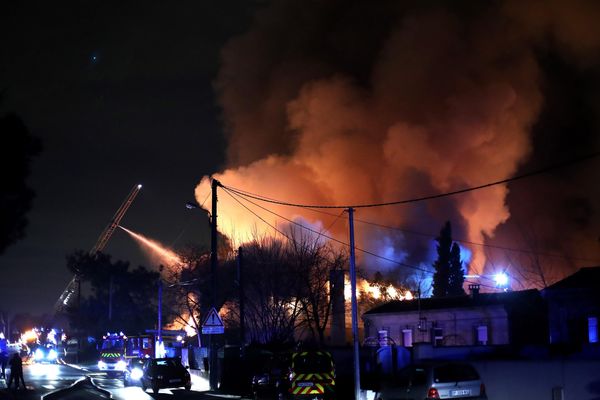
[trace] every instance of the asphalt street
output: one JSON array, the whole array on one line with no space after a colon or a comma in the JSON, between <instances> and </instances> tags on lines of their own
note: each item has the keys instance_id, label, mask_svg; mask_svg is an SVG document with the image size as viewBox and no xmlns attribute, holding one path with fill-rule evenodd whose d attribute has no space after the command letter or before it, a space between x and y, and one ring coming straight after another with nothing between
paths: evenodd
<instances>
[{"instance_id":1,"label":"asphalt street","mask_svg":"<svg viewBox=\"0 0 600 400\"><path fill-rule=\"evenodd\" d=\"M0 399L21 399L25 400L34 399L39 400L44 396L63 399L93 399L106 398L121 399L125 400L180 399L216 400L221 399L241 399L239 396L208 392L206 381L194 375L192 390L188 392L182 389L162 389L156 394L145 392L139 387L124 387L122 379L110 377L91 365L39 364L24 365L24 377L27 389L6 389L6 380L0 378ZM73 384L89 376L92 384L78 385ZM50 394L59 391L55 396ZM6 374L9 376L9 369Z\"/></svg>"}]
</instances>

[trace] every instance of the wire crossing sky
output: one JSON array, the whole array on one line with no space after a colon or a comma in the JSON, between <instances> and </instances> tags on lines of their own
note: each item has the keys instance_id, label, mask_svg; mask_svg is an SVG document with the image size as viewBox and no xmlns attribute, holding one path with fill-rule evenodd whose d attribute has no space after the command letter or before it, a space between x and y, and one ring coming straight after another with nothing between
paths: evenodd
<instances>
[{"instance_id":1,"label":"wire crossing sky","mask_svg":"<svg viewBox=\"0 0 600 400\"><path fill-rule=\"evenodd\" d=\"M524 179L532 177L559 169L567 167L596 158L600 156L600 152L595 152L590 154L526 173L521 174L508 178L479 185L453 191L426 196L386 202L366 204L342 205L304 204L289 202L247 192L237 188L222 185L222 187L242 196L265 202L286 206L302 208L327 209L370 208L406 204L442 198L479 190Z\"/></svg>"}]
</instances>

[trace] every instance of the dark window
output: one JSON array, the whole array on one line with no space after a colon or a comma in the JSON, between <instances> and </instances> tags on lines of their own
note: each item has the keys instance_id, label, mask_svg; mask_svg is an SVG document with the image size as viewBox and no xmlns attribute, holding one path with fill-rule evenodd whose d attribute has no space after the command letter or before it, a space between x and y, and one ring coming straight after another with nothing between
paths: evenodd
<instances>
[{"instance_id":1,"label":"dark window","mask_svg":"<svg viewBox=\"0 0 600 400\"><path fill-rule=\"evenodd\" d=\"M160 367L176 367L180 365L181 365L178 359L163 359L161 360L156 360L155 362L155 366Z\"/></svg>"},{"instance_id":2,"label":"dark window","mask_svg":"<svg viewBox=\"0 0 600 400\"><path fill-rule=\"evenodd\" d=\"M425 369L421 368L415 368L413 372L413 373L411 381L412 385L422 385L426 384L426 377L427 377Z\"/></svg>"}]
</instances>

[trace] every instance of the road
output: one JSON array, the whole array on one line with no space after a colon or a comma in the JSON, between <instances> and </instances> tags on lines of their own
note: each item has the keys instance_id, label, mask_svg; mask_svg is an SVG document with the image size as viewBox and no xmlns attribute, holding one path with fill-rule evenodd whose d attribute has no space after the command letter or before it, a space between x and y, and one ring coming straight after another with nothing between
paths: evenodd
<instances>
[{"instance_id":1,"label":"road","mask_svg":"<svg viewBox=\"0 0 600 400\"><path fill-rule=\"evenodd\" d=\"M182 389L161 389L158 394L154 394L149 391L144 393L140 387L124 387L122 379L116 378L110 378L103 372L98 371L95 366L87 365L38 364L24 365L24 374L27 390L6 390L6 381L0 379L0 400L9 399L38 400L43 396L57 390L68 388L77 381L88 376L96 387L109 391L113 399L144 400L158 399L163 400L185 399L208 400L206 399L217 400L221 398L240 399L240 397L208 392L207 382L199 377L192 375L193 389L188 392ZM96 399L100 398L101 392L90 389L90 385L66 392L60 398Z\"/></svg>"}]
</instances>

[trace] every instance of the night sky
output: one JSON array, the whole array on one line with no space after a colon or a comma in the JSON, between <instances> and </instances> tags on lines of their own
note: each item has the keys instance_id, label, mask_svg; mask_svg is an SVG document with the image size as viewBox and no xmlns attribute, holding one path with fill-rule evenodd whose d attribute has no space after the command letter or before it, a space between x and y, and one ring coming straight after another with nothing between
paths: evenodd
<instances>
[{"instance_id":1,"label":"night sky","mask_svg":"<svg viewBox=\"0 0 600 400\"><path fill-rule=\"evenodd\" d=\"M249 25L251 1L196 2L146 2L141 6L132 2L78 1L53 3L41 1L3 3L0 15L0 88L5 89L2 109L18 113L34 135L43 141L44 152L34 161L30 184L36 194L25 239L12 246L1 257L0 309L7 312L28 311L35 313L48 312L69 280L65 256L76 249L89 251L134 184L141 183L144 187L122 222L124 226L168 244L207 243L206 218L185 209L185 203L193 198L195 184L205 175L216 171L223 163L225 146L212 84L217 71L220 47L231 36ZM114 258L130 260L133 265L148 264L134 241L119 229L113 236L106 249Z\"/></svg>"},{"instance_id":2,"label":"night sky","mask_svg":"<svg viewBox=\"0 0 600 400\"><path fill-rule=\"evenodd\" d=\"M3 5L0 14L0 87L4 92L1 109L19 113L33 134L41 139L45 150L35 159L29 184L37 194L25 238L0 257L0 311L48 313L70 278L64 257L76 249L89 250L134 184L144 186L122 222L124 226L175 248L191 243L208 245L206 217L183 207L189 200L203 201L208 191L201 178L216 172L223 183L276 198L310 204L358 204L399 200L474 186L573 159L599 150L600 80L600 5L594 1L379 1L233 1L185 2L37 2ZM427 237L358 224L358 246L412 265L430 266L435 235L447 219L452 220L455 236L472 255L472 269L482 274L509 264L529 288L525 264L530 272L536 258L547 268L550 282L583 266L600 265L600 165L597 159L528 180L461 197L400 208L359 210L356 217L431 235ZM115 258L151 266L135 242L122 231L117 231L105 250ZM330 217L277 209L282 214L331 231L332 235L346 241L347 228ZM258 220L243 215L223 198L223 219L230 217L247 228ZM359 260L366 270L389 270L397 267L367 258ZM486 247L468 242L505 247Z\"/></svg>"}]
</instances>

